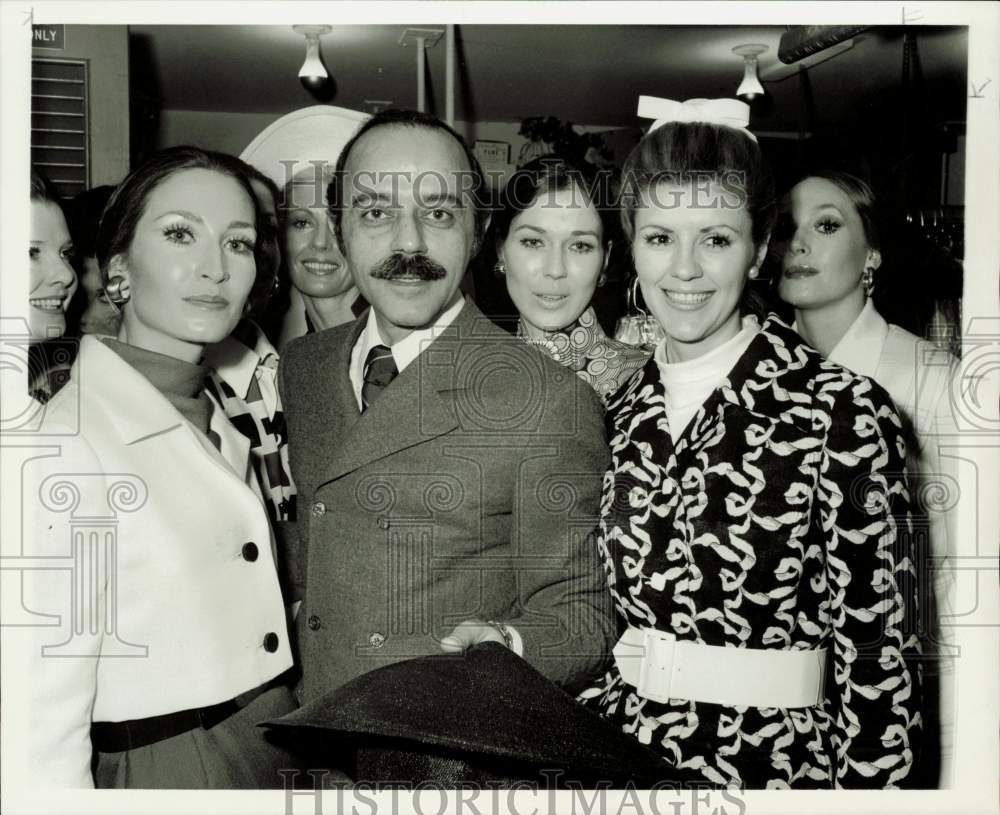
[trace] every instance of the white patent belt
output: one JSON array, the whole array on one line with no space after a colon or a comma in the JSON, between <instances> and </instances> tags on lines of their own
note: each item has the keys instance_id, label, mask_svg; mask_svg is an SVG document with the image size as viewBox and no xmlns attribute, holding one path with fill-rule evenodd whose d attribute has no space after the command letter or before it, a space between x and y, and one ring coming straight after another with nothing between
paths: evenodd
<instances>
[{"instance_id":1,"label":"white patent belt","mask_svg":"<svg viewBox=\"0 0 1000 815\"><path fill-rule=\"evenodd\" d=\"M826 649L803 651L726 647L679 640L669 633L653 629L628 628L612 651L622 679L636 688L641 697L659 702L675 699L738 706L790 708L815 706L823 700L826 657Z\"/></svg>"}]
</instances>

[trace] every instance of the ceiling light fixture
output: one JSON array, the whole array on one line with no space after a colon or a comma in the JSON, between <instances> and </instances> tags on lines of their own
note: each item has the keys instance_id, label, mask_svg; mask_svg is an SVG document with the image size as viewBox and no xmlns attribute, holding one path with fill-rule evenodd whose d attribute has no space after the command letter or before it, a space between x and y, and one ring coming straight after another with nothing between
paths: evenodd
<instances>
[{"instance_id":1,"label":"ceiling light fixture","mask_svg":"<svg viewBox=\"0 0 1000 815\"><path fill-rule=\"evenodd\" d=\"M768 45L758 44L744 44L731 49L734 53L743 58L745 64L743 78L736 92L736 96L748 102L764 94L765 91L757 76L757 67L759 55L769 50Z\"/></svg>"},{"instance_id":2,"label":"ceiling light fixture","mask_svg":"<svg viewBox=\"0 0 1000 815\"><path fill-rule=\"evenodd\" d=\"M307 90L315 92L321 89L326 83L329 75L323 63L320 51L320 37L333 29L328 25L294 25L292 29L306 38L306 56L299 73L299 77L302 84Z\"/></svg>"}]
</instances>

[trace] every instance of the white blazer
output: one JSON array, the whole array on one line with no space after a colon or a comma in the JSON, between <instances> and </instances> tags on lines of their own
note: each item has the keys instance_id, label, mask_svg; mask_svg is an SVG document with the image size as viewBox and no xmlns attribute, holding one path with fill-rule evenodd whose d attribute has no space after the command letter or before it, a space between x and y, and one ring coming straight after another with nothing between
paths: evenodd
<instances>
[{"instance_id":1,"label":"white blazer","mask_svg":"<svg viewBox=\"0 0 1000 815\"><path fill-rule=\"evenodd\" d=\"M273 537L248 461L248 443L215 404L210 428L221 438L221 454L142 376L98 339L83 337L70 382L47 404L38 442L59 449L58 454L32 460L24 469L25 555L52 558L53 569L27 572L22 595L30 611L53 615L58 624L34 629L27 671L30 718L29 761L40 782L62 786L91 787L90 721L124 721L225 702L275 677L292 665L285 614L275 567Z\"/></svg>"},{"instance_id":2,"label":"white blazer","mask_svg":"<svg viewBox=\"0 0 1000 815\"><path fill-rule=\"evenodd\" d=\"M908 459L913 497L926 511L935 571L931 573L939 618L949 615L955 606L955 584L953 563L959 551L956 527L958 498L957 469L954 458L941 455L941 448L955 447L958 432L950 395L956 373L957 360L949 353L897 326L888 324L869 300L860 314L830 354L828 359L856 373L870 377L888 391L904 419L911 423L916 444L910 446ZM940 708L941 730L941 787L949 786L953 762L955 714L954 705L954 666L943 656L939 667L941 671ZM937 637L946 647L950 627L938 625Z\"/></svg>"}]
</instances>

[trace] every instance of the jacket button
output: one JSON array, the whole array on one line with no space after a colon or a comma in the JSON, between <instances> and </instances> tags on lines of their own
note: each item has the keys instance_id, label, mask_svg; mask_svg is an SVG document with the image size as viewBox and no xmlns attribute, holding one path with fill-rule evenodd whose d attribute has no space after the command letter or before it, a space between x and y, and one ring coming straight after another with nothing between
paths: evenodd
<instances>
[{"instance_id":1,"label":"jacket button","mask_svg":"<svg viewBox=\"0 0 1000 815\"><path fill-rule=\"evenodd\" d=\"M380 529L385 530L390 529L390 521L388 517L384 516L380 516L377 520L377 525Z\"/></svg>"},{"instance_id":2,"label":"jacket button","mask_svg":"<svg viewBox=\"0 0 1000 815\"><path fill-rule=\"evenodd\" d=\"M273 632L268 632L263 639L263 648L269 653L274 653L279 648L279 639L277 634Z\"/></svg>"},{"instance_id":3,"label":"jacket button","mask_svg":"<svg viewBox=\"0 0 1000 815\"><path fill-rule=\"evenodd\" d=\"M253 562L257 560L259 555L259 551L257 545L251 541L243 545L241 552L244 559L249 562Z\"/></svg>"},{"instance_id":4,"label":"jacket button","mask_svg":"<svg viewBox=\"0 0 1000 815\"><path fill-rule=\"evenodd\" d=\"M309 629L314 631L321 628L321 621L319 617L315 615L310 615L307 620L307 625Z\"/></svg>"},{"instance_id":5,"label":"jacket button","mask_svg":"<svg viewBox=\"0 0 1000 815\"><path fill-rule=\"evenodd\" d=\"M369 643L372 647L377 648L381 648L384 644L386 640L385 636L379 632L375 632L370 635L369 639Z\"/></svg>"},{"instance_id":6,"label":"jacket button","mask_svg":"<svg viewBox=\"0 0 1000 815\"><path fill-rule=\"evenodd\" d=\"M322 502L318 501L312 504L311 511L312 517L320 517L324 515L327 510L326 505Z\"/></svg>"}]
</instances>

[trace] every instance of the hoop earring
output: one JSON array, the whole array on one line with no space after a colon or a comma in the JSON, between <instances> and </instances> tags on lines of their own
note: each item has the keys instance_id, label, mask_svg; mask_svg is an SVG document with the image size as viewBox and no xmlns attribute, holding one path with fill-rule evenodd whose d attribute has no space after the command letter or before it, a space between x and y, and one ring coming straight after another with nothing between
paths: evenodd
<instances>
[{"instance_id":1,"label":"hoop earring","mask_svg":"<svg viewBox=\"0 0 1000 815\"><path fill-rule=\"evenodd\" d=\"M498 258L494 266L494 273L498 276L505 276L507 272L506 265L502 259Z\"/></svg>"},{"instance_id":2,"label":"hoop earring","mask_svg":"<svg viewBox=\"0 0 1000 815\"><path fill-rule=\"evenodd\" d=\"M871 266L865 267L865 269L861 277L861 282L865 292L866 297L870 298L872 295L874 287L874 276L875 268Z\"/></svg>"},{"instance_id":3,"label":"hoop earring","mask_svg":"<svg viewBox=\"0 0 1000 815\"><path fill-rule=\"evenodd\" d=\"M108 301L119 307L123 305L129 301L131 295L129 285L123 276L118 275L110 278L104 288Z\"/></svg>"}]
</instances>

